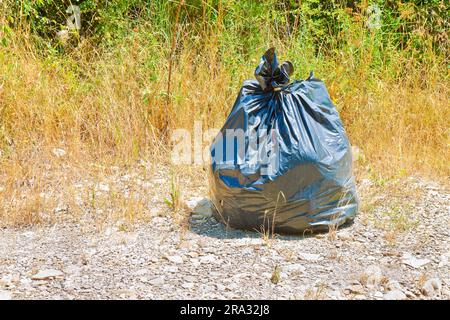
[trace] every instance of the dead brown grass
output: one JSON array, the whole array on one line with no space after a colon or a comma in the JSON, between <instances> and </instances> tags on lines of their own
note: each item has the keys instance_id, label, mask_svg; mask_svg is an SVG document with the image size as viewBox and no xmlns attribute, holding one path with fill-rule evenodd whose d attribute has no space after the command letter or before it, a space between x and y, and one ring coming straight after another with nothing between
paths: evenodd
<instances>
[{"instance_id":1,"label":"dead brown grass","mask_svg":"<svg viewBox=\"0 0 450 320\"><path fill-rule=\"evenodd\" d=\"M156 48L146 50L138 38L131 38L125 54L99 53L87 41L81 42L79 49L63 59L48 60L40 56L25 34L17 35L11 43L0 52L0 221L12 225L25 225L39 223L46 214L51 216L59 197L41 197L45 190L58 190L60 198L70 198L72 181L83 175L102 175L90 164L118 164L122 166L132 165L140 159L168 165L171 144L160 135L167 129L182 128L192 129L194 120L201 120L204 128L220 127L230 110L242 80L251 76L251 69L245 65L238 76L225 70L218 54L217 44L213 38L201 50L187 41L177 49L177 55L172 67L171 91L167 97L167 64L161 64L158 76L150 74L141 66L151 53L156 60L165 61L164 50ZM399 57L399 64L408 69L403 77L368 78L369 61L360 67L360 73L347 73L346 66L352 64L352 56L342 56L329 65L320 67L329 88L330 94L337 105L352 143L363 151L356 168L359 177L368 177L377 183L414 174L426 175L448 184L449 174L449 143L448 120L450 116L448 74L442 75L441 61L431 61L425 70L407 64ZM117 208L120 217L140 216L145 209L142 203L128 201L116 193L103 203ZM70 155L62 161L52 155L52 149L61 147ZM290 50L278 42L281 54ZM194 179L198 168L191 169ZM251 63L257 62L258 57L253 57ZM162 200L170 194L161 194Z\"/></svg>"}]
</instances>

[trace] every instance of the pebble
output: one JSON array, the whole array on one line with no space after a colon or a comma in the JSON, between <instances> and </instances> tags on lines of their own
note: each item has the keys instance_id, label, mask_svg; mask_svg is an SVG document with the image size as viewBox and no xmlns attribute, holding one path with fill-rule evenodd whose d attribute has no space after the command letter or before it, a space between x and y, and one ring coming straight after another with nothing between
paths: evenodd
<instances>
[{"instance_id":1,"label":"pebble","mask_svg":"<svg viewBox=\"0 0 450 320\"><path fill-rule=\"evenodd\" d=\"M44 269L46 270L41 270L37 273L32 276L31 279L34 280L49 280L57 277L61 277L65 274L62 271L53 269Z\"/></svg>"},{"instance_id":2,"label":"pebble","mask_svg":"<svg viewBox=\"0 0 450 320\"><path fill-rule=\"evenodd\" d=\"M318 254L312 254L303 252L299 252L298 256L299 254L300 259L308 261L317 261L321 259L321 256Z\"/></svg>"},{"instance_id":3,"label":"pebble","mask_svg":"<svg viewBox=\"0 0 450 320\"><path fill-rule=\"evenodd\" d=\"M2 290L0 290L0 300L11 300L12 298L12 294L10 292Z\"/></svg>"},{"instance_id":4,"label":"pebble","mask_svg":"<svg viewBox=\"0 0 450 320\"><path fill-rule=\"evenodd\" d=\"M212 203L208 199L204 198L199 199L199 196L188 201L187 202L187 206L192 210L193 216L194 217L198 219L201 218L207 218L212 217L213 209Z\"/></svg>"},{"instance_id":5,"label":"pebble","mask_svg":"<svg viewBox=\"0 0 450 320\"><path fill-rule=\"evenodd\" d=\"M203 256L199 257L199 261L202 263L213 263L217 261L217 259L215 255L205 255L207 256Z\"/></svg>"},{"instance_id":6,"label":"pebble","mask_svg":"<svg viewBox=\"0 0 450 320\"><path fill-rule=\"evenodd\" d=\"M353 239L353 236L351 235L349 231L345 230L341 231L340 230L337 234L338 239L344 241L348 241Z\"/></svg>"},{"instance_id":7,"label":"pebble","mask_svg":"<svg viewBox=\"0 0 450 320\"><path fill-rule=\"evenodd\" d=\"M288 272L302 272L306 270L306 269L303 265L299 264L289 264L287 265L282 267L283 271Z\"/></svg>"},{"instance_id":8,"label":"pebble","mask_svg":"<svg viewBox=\"0 0 450 320\"><path fill-rule=\"evenodd\" d=\"M201 201L205 198L202 197L194 197L186 201L186 204L189 209L193 210L199 203Z\"/></svg>"},{"instance_id":9,"label":"pebble","mask_svg":"<svg viewBox=\"0 0 450 320\"><path fill-rule=\"evenodd\" d=\"M186 289L191 289L193 288L195 284L193 283L183 283L181 286Z\"/></svg>"},{"instance_id":10,"label":"pebble","mask_svg":"<svg viewBox=\"0 0 450 320\"><path fill-rule=\"evenodd\" d=\"M177 268L179 267L173 266L167 266L162 269L166 272L175 273L177 273L179 269Z\"/></svg>"},{"instance_id":11,"label":"pebble","mask_svg":"<svg viewBox=\"0 0 450 320\"><path fill-rule=\"evenodd\" d=\"M173 263L178 264L182 264L184 261L182 257L177 255L173 255L175 256L166 256L166 259Z\"/></svg>"},{"instance_id":12,"label":"pebble","mask_svg":"<svg viewBox=\"0 0 450 320\"><path fill-rule=\"evenodd\" d=\"M415 268L419 268L431 262L429 259L421 259L417 258L410 253L404 253L402 259L402 263L412 267Z\"/></svg>"},{"instance_id":13,"label":"pebble","mask_svg":"<svg viewBox=\"0 0 450 320\"><path fill-rule=\"evenodd\" d=\"M383 299L386 300L402 300L406 299L406 295L400 290L396 289L396 290L389 291L388 293L384 294Z\"/></svg>"}]
</instances>

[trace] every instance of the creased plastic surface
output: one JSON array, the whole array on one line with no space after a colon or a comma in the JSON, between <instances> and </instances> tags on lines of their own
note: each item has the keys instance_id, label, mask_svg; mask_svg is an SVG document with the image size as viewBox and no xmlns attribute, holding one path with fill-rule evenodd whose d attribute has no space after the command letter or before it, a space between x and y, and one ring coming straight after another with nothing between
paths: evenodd
<instances>
[{"instance_id":1,"label":"creased plastic surface","mask_svg":"<svg viewBox=\"0 0 450 320\"><path fill-rule=\"evenodd\" d=\"M357 213L358 201L352 171L352 157L350 145L337 111L331 100L323 82L311 75L307 80L289 83L289 76L294 72L291 62L285 62L279 66L273 49L269 49L264 55L255 71L256 80L246 80L223 127L211 146L210 189L212 202L218 211L213 214L221 221L231 227L261 231L266 230L273 230L278 233L301 233L307 230L315 231L326 230L331 226L338 226L353 219ZM227 149L223 147L223 137L229 129L242 129L246 134L252 130L268 129L271 133L259 138L259 143L268 145L276 143L277 149L272 156L276 158L275 165L268 172L266 164L261 162L251 163L247 155L234 157L234 161L225 161ZM244 140L246 149L250 143L248 137Z\"/></svg>"}]
</instances>

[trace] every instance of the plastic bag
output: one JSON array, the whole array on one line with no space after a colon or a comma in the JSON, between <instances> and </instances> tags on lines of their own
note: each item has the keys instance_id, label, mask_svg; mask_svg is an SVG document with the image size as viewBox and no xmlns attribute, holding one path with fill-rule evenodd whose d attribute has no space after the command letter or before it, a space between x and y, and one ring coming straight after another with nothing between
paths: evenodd
<instances>
[{"instance_id":1,"label":"plastic bag","mask_svg":"<svg viewBox=\"0 0 450 320\"><path fill-rule=\"evenodd\" d=\"M307 230L320 231L339 226L353 219L357 213L358 201L352 170L352 160L351 147L336 109L331 100L323 82L315 78L312 73L308 79L289 83L294 68L290 62L278 63L275 52L272 47L263 56L259 65L255 71L256 80L246 80L224 125L211 145L210 187L211 199L216 209L215 217L230 227L260 231L270 231L278 233L301 233Z\"/></svg>"}]
</instances>

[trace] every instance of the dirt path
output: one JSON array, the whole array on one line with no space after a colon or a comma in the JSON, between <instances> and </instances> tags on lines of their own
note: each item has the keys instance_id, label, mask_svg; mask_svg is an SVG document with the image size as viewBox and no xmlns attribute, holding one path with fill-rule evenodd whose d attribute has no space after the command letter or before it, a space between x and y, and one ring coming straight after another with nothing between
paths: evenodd
<instances>
[{"instance_id":1,"label":"dirt path","mask_svg":"<svg viewBox=\"0 0 450 320\"><path fill-rule=\"evenodd\" d=\"M449 193L437 184L410 180L419 191L419 197L412 196L412 207L401 205L389 207L383 197L390 197L390 192L378 196L369 214L362 213L350 227L334 232L308 237L278 237L274 239L264 239L261 234L229 230L211 218L190 219L189 227L180 227L170 215L157 216L135 225L130 225L124 222L98 224L92 214L87 217L55 223L49 226L20 229L5 229L0 231L0 298L7 299L88 299L92 298L147 299L185 298L200 299L208 298L279 299L387 299L420 299L427 298L450 299L450 270ZM147 211L167 210L161 198L156 201ZM167 176L163 175L152 183L161 183ZM149 187L157 194L163 192L154 186ZM362 194L367 180L359 184Z\"/></svg>"}]
</instances>

